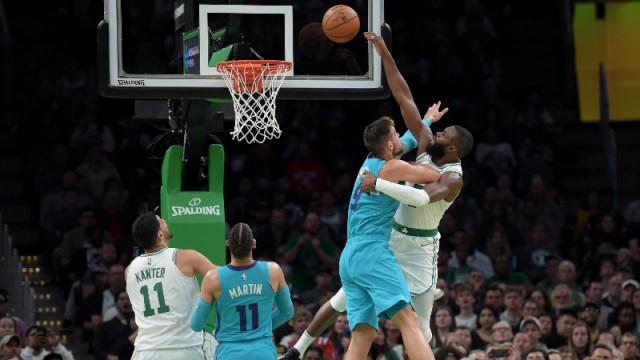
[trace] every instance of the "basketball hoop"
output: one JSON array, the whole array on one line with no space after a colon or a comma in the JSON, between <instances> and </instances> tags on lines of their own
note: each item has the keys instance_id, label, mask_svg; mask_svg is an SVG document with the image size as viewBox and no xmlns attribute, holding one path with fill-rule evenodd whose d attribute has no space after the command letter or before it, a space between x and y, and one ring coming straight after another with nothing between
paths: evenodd
<instances>
[{"instance_id":1,"label":"basketball hoop","mask_svg":"<svg viewBox=\"0 0 640 360\"><path fill-rule=\"evenodd\" d=\"M292 62L272 60L237 60L217 63L217 70L221 73L232 96L234 106L235 118L234 130L231 134L233 139L239 141L245 140L249 143L257 142L261 143L267 140L278 138L281 134L275 114L275 101L279 90L287 73L291 68Z\"/></svg>"}]
</instances>

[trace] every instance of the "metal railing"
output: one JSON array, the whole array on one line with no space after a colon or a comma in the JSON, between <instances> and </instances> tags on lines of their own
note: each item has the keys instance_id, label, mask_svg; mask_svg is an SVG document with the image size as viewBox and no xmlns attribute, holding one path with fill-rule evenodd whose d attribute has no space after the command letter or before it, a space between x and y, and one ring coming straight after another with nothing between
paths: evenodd
<instances>
[{"instance_id":1,"label":"metal railing","mask_svg":"<svg viewBox=\"0 0 640 360\"><path fill-rule=\"evenodd\" d=\"M0 212L0 286L6 289L9 293L9 313L22 319L25 323L30 325L35 323L35 294L30 282L29 277L23 274L22 265L16 249L13 246L13 241L8 226L2 222L2 215Z\"/></svg>"}]
</instances>

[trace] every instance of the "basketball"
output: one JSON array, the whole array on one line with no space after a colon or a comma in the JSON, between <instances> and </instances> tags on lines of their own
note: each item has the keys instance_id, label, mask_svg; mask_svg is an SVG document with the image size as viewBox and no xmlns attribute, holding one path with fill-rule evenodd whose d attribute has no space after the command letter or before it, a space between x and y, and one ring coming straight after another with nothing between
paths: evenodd
<instances>
[{"instance_id":1,"label":"basketball","mask_svg":"<svg viewBox=\"0 0 640 360\"><path fill-rule=\"evenodd\" d=\"M306 25L301 29L298 35L298 46L301 52L307 57L315 59L320 59L328 55L334 45L325 34L322 28L322 24L318 22L314 22Z\"/></svg>"},{"instance_id":2,"label":"basketball","mask_svg":"<svg viewBox=\"0 0 640 360\"><path fill-rule=\"evenodd\" d=\"M355 10L348 6L344 5L335 5L326 11L323 17L322 24L323 31L330 40L337 43L345 43L353 39L360 31L360 22L359 17Z\"/></svg>"}]
</instances>

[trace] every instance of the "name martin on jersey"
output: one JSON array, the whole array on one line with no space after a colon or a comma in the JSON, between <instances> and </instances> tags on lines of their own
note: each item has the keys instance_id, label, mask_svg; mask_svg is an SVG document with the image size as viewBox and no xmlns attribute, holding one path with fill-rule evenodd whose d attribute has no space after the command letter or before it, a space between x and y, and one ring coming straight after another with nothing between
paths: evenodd
<instances>
[{"instance_id":1,"label":"name martin on jersey","mask_svg":"<svg viewBox=\"0 0 640 360\"><path fill-rule=\"evenodd\" d=\"M163 267L159 268L155 268L145 269L136 273L135 274L136 280L139 284L142 281L154 279L159 278L164 278L165 270L167 270Z\"/></svg>"},{"instance_id":2,"label":"name martin on jersey","mask_svg":"<svg viewBox=\"0 0 640 360\"><path fill-rule=\"evenodd\" d=\"M230 295L231 299L234 299L241 296L250 295L262 295L263 284L245 284L228 290Z\"/></svg>"}]
</instances>

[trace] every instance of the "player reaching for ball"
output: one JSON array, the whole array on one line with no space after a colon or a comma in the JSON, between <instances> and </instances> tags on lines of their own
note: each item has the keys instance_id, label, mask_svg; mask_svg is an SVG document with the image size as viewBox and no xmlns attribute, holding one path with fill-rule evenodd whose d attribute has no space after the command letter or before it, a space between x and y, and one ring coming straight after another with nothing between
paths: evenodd
<instances>
[{"instance_id":1,"label":"player reaching for ball","mask_svg":"<svg viewBox=\"0 0 640 360\"><path fill-rule=\"evenodd\" d=\"M437 231L438 224L444 213L458 194L462 186L462 171L459 159L468 153L472 146L473 140L470 133L464 128L452 126L437 135L435 141L430 131L420 142L417 161L438 170L442 175L439 181L425 186L423 191L415 189L429 196L431 201L423 206L400 205L394 217L393 228L389 245L393 251L411 292L414 309L418 315L425 338L429 341L431 337L429 321L435 297L440 291L435 288L435 282L437 278L437 257L440 235ZM414 120L420 116L407 84L397 68L382 38L372 33L364 33L367 40L371 41L382 58L391 91L400 106L405 121L409 122L408 117ZM342 288L330 301L322 306L297 344L285 355L283 359L297 359L323 330L329 326L346 306L344 293ZM429 108L425 116L425 122L437 122L448 110L439 111L439 103ZM407 132L401 139L405 147L405 152L416 147L418 143L411 132ZM376 180L372 175L366 175L361 184L363 190L371 191ZM417 198L424 198L424 194L417 194ZM402 192L406 188L397 184ZM392 189L388 194L394 197ZM410 202L414 199L403 199ZM381 184L385 181L380 179Z\"/></svg>"}]
</instances>

